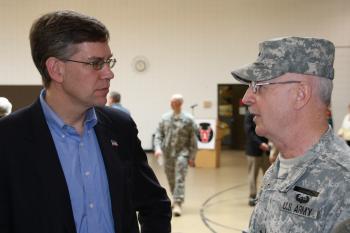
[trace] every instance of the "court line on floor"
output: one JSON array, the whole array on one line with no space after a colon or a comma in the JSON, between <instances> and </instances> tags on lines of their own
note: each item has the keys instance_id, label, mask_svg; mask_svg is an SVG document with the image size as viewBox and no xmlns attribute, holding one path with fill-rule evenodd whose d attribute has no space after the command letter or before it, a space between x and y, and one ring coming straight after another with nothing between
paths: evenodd
<instances>
[{"instance_id":1,"label":"court line on floor","mask_svg":"<svg viewBox=\"0 0 350 233\"><path fill-rule=\"evenodd\" d=\"M219 233L208 223L210 223L217 226L228 229L240 232L243 232L243 229L240 229L228 226L222 224L212 220L205 216L205 210L213 204L209 204L210 201L224 193L235 189L243 187L247 185L247 183L242 183L224 190L216 193L208 198L201 206L200 211L200 215L201 219L206 227L212 232L215 233Z\"/></svg>"}]
</instances>

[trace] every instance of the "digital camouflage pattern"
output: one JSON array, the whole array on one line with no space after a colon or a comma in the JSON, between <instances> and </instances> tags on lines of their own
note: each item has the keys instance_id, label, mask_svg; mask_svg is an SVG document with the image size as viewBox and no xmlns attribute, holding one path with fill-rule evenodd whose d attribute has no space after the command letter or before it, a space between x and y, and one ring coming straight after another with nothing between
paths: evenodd
<instances>
[{"instance_id":1,"label":"digital camouflage pattern","mask_svg":"<svg viewBox=\"0 0 350 233\"><path fill-rule=\"evenodd\" d=\"M166 158L164 163L166 176L168 181L171 192L173 197L173 201L177 203L183 203L185 198L185 178L187 174L188 168L188 158L182 155L175 157Z\"/></svg>"},{"instance_id":2,"label":"digital camouflage pattern","mask_svg":"<svg viewBox=\"0 0 350 233\"><path fill-rule=\"evenodd\" d=\"M156 150L161 149L163 153L165 162L165 171L174 201L181 203L184 201L185 185L185 178L188 168L188 159L194 160L197 149L196 129L197 129L192 116L186 113L181 113L178 115L174 115L172 111L163 115L156 132L154 143Z\"/></svg>"},{"instance_id":3,"label":"digital camouflage pattern","mask_svg":"<svg viewBox=\"0 0 350 233\"><path fill-rule=\"evenodd\" d=\"M255 81L257 82L270 80L287 73L294 73L312 75L327 78L332 80L334 77L334 70L333 66L335 51L334 44L328 40L315 38L289 37L267 40L259 44L259 54L257 60L252 64L243 67L232 72L232 74L238 81L248 82Z\"/></svg>"},{"instance_id":4,"label":"digital camouflage pattern","mask_svg":"<svg viewBox=\"0 0 350 233\"><path fill-rule=\"evenodd\" d=\"M265 174L263 181L262 188L258 197L257 203L250 220L249 233L304 233L308 232L313 233L331 233L334 228L339 224L350 218L350 150L343 140L336 136L331 128L330 128L321 138L319 142L310 149L298 163L291 168L291 172L286 174L282 177L278 177L279 159L274 163Z\"/></svg>"}]
</instances>

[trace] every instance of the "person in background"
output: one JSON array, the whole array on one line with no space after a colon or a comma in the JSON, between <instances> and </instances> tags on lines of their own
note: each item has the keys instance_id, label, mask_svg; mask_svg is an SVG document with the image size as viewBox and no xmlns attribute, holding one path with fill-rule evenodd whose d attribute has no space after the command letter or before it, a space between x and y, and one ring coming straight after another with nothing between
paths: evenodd
<instances>
[{"instance_id":1,"label":"person in background","mask_svg":"<svg viewBox=\"0 0 350 233\"><path fill-rule=\"evenodd\" d=\"M8 115L12 112L12 105L9 100L5 97L0 97L0 118L4 117Z\"/></svg>"},{"instance_id":2,"label":"person in background","mask_svg":"<svg viewBox=\"0 0 350 233\"><path fill-rule=\"evenodd\" d=\"M342 122L342 124L339 130L338 131L338 135L345 140L348 145L350 146L350 103L348 106L348 112L345 116Z\"/></svg>"},{"instance_id":3,"label":"person in background","mask_svg":"<svg viewBox=\"0 0 350 233\"><path fill-rule=\"evenodd\" d=\"M248 202L249 206L255 206L255 202L257 193L257 179L260 169L261 169L264 174L270 165L269 160L269 149L268 140L264 137L258 136L255 132L255 124L253 120L254 116L247 111L244 118L244 129L246 136L246 145L245 149L247 158L248 166L248 173L249 195L249 200Z\"/></svg>"},{"instance_id":4,"label":"person in background","mask_svg":"<svg viewBox=\"0 0 350 233\"><path fill-rule=\"evenodd\" d=\"M181 216L182 212L182 206L185 196L185 179L188 169L188 165L194 167L195 155L197 150L196 127L192 116L186 113L182 112L183 97L179 94L174 94L171 98L170 103L172 111L164 114L156 131L154 143L155 147L155 154L156 158L163 156L164 158L165 171L172 195L173 195L173 212L174 216Z\"/></svg>"},{"instance_id":5,"label":"person in background","mask_svg":"<svg viewBox=\"0 0 350 233\"><path fill-rule=\"evenodd\" d=\"M0 233L7 233L140 233L171 233L171 204L165 189L161 187L155 175L150 167L137 135L137 128L130 116L105 106L110 83L114 76L112 69L116 62L108 43L110 34L104 24L92 17L68 10L61 10L44 14L33 23L30 32L30 42L33 61L41 75L44 87L39 97L33 104L15 112L0 120Z\"/></svg>"},{"instance_id":6,"label":"person in background","mask_svg":"<svg viewBox=\"0 0 350 233\"><path fill-rule=\"evenodd\" d=\"M265 232L274 233L305 232L330 233L337 225L350 218L350 149L342 139L337 136L329 125L327 117L325 113L330 104L333 85L334 71L333 67L335 48L333 43L325 39L296 37L285 37L265 41L259 44L259 54L257 59L254 63L232 71L234 78L249 85L242 102L249 106L249 111L254 114L255 130L257 135L265 137L272 141L279 151L278 157L265 174L263 180L261 189L249 223L249 233Z\"/></svg>"},{"instance_id":7,"label":"person in background","mask_svg":"<svg viewBox=\"0 0 350 233\"><path fill-rule=\"evenodd\" d=\"M120 93L113 91L109 93L107 100L107 105L115 109L118 109L130 115L130 113L128 109L127 109L121 105L121 97Z\"/></svg>"}]
</instances>

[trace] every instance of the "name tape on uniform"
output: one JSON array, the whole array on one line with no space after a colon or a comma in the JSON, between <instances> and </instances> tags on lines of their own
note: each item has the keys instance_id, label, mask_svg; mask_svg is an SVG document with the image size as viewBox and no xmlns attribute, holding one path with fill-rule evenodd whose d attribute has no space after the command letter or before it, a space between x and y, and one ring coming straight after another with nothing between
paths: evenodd
<instances>
[{"instance_id":1,"label":"name tape on uniform","mask_svg":"<svg viewBox=\"0 0 350 233\"><path fill-rule=\"evenodd\" d=\"M281 210L286 212L301 216L309 218L316 219L318 211L317 210L298 203L295 203L286 201L285 203L284 201L281 207Z\"/></svg>"}]
</instances>

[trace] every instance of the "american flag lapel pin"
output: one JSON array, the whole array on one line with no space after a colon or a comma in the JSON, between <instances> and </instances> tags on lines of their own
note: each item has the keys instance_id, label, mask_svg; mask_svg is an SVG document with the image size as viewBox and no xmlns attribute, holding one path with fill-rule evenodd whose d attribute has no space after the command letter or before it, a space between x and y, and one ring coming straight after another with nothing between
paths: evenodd
<instances>
[{"instance_id":1,"label":"american flag lapel pin","mask_svg":"<svg viewBox=\"0 0 350 233\"><path fill-rule=\"evenodd\" d=\"M117 143L118 142L112 139L111 140L111 145L115 147L118 147L120 145Z\"/></svg>"}]
</instances>

